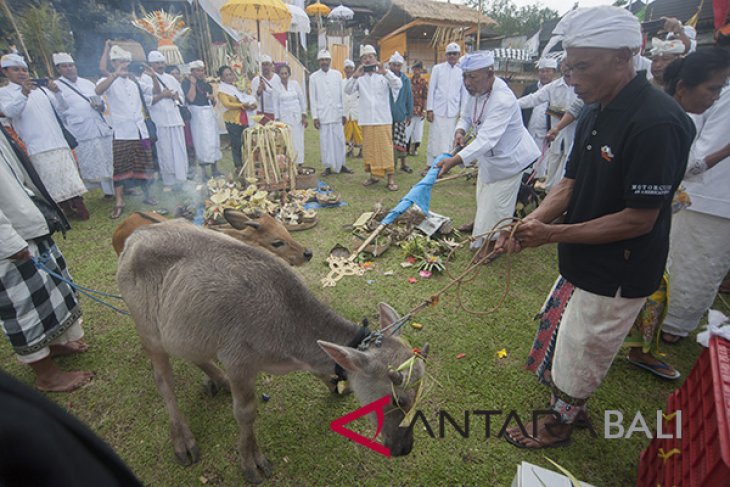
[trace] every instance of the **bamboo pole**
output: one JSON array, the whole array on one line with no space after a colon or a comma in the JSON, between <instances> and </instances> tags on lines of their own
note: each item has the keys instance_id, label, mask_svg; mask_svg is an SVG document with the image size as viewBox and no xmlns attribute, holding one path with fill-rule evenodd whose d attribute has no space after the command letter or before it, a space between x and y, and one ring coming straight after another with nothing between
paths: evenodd
<instances>
[{"instance_id":1,"label":"bamboo pole","mask_svg":"<svg viewBox=\"0 0 730 487\"><path fill-rule=\"evenodd\" d=\"M6 2L6 0L0 0L0 3L7 16L16 35L25 56L26 61L29 66L33 65L32 64L32 59L26 46L24 40L23 36L21 32L17 26L14 16L11 11ZM37 76L35 69L33 69L34 75Z\"/></svg>"},{"instance_id":2,"label":"bamboo pole","mask_svg":"<svg viewBox=\"0 0 730 487\"><path fill-rule=\"evenodd\" d=\"M482 0L479 0L478 7L477 29L477 33L476 46L475 51L479 51L480 49L480 39L481 21L482 11L483 5Z\"/></svg>"},{"instance_id":3,"label":"bamboo pole","mask_svg":"<svg viewBox=\"0 0 730 487\"><path fill-rule=\"evenodd\" d=\"M387 225L383 224L380 224L361 245L356 251L352 253L348 259L349 262L353 262L362 251L378 236Z\"/></svg>"}]
</instances>

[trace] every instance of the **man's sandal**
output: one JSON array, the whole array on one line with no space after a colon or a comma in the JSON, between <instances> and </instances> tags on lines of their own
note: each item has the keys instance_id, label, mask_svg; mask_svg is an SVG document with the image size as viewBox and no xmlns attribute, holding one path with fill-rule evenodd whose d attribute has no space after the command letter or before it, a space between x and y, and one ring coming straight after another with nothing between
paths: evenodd
<instances>
[{"instance_id":1,"label":"man's sandal","mask_svg":"<svg viewBox=\"0 0 730 487\"><path fill-rule=\"evenodd\" d=\"M361 184L366 187L379 183L378 182L380 181L378 179L370 178L368 179Z\"/></svg>"},{"instance_id":2,"label":"man's sandal","mask_svg":"<svg viewBox=\"0 0 730 487\"><path fill-rule=\"evenodd\" d=\"M112 211L110 217L112 219L117 219L121 216L124 211L125 207L124 205L116 205Z\"/></svg>"},{"instance_id":3,"label":"man's sandal","mask_svg":"<svg viewBox=\"0 0 730 487\"><path fill-rule=\"evenodd\" d=\"M393 192L398 191L399 188L397 184L393 183L391 183L387 185L387 188L388 190Z\"/></svg>"},{"instance_id":4,"label":"man's sandal","mask_svg":"<svg viewBox=\"0 0 730 487\"><path fill-rule=\"evenodd\" d=\"M652 364L636 361L627 356L627 361L632 364L638 367L648 371L657 376L663 379L670 380L676 380L681 377L681 373L665 362L661 361L657 364ZM673 374L668 373L673 370Z\"/></svg>"}]
</instances>

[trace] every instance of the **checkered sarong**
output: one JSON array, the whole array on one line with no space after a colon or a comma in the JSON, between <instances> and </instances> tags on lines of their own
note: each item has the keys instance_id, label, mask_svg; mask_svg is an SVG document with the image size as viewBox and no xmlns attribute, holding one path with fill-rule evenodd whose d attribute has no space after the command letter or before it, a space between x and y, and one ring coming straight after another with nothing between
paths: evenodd
<instances>
[{"instance_id":1,"label":"checkered sarong","mask_svg":"<svg viewBox=\"0 0 730 487\"><path fill-rule=\"evenodd\" d=\"M31 259L20 263L4 258L0 263L0 324L14 349L17 355L28 355L44 348L67 331L81 316L81 310L76 296L70 285L37 268ZM37 257L48 269L71 280L63 255L50 237L29 241L29 249L33 257Z\"/></svg>"},{"instance_id":2,"label":"checkered sarong","mask_svg":"<svg viewBox=\"0 0 730 487\"><path fill-rule=\"evenodd\" d=\"M406 132L407 126L405 121L401 122L393 122L392 127L392 131L393 147L396 152L404 153L408 153L408 140L406 136Z\"/></svg>"}]
</instances>

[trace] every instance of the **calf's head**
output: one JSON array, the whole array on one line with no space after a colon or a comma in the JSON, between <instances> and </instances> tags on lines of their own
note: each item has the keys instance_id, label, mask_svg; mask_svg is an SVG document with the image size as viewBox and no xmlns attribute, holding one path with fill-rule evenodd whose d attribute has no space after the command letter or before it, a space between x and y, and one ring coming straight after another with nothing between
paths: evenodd
<instances>
[{"instance_id":1,"label":"calf's head","mask_svg":"<svg viewBox=\"0 0 730 487\"><path fill-rule=\"evenodd\" d=\"M239 211L226 209L223 216L232 228L223 228L219 231L245 243L255 245L265 249L278 256L293 266L300 266L311 260L313 253L294 240L283 224L266 213L254 219Z\"/></svg>"},{"instance_id":2,"label":"calf's head","mask_svg":"<svg viewBox=\"0 0 730 487\"><path fill-rule=\"evenodd\" d=\"M414 415L408 414L417 408L425 378L425 369L424 360L428 352L428 344L416 355L411 347L393 331L390 325L400 319L396 311L384 302L379 304L381 330L384 334L381 346L371 344L365 351L318 340L320 347L347 371L349 385L361 404L368 404L386 396L390 396L390 402L384 409L384 418L381 431L384 445L389 448L392 456L405 456L412 450L414 438L410 424ZM377 415L370 413L371 418L377 426Z\"/></svg>"}]
</instances>

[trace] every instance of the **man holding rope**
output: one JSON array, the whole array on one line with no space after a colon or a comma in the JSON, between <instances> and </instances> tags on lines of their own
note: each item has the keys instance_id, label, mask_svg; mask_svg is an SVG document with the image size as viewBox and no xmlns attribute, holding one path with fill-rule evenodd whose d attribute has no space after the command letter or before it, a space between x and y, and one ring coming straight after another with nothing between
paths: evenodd
<instances>
[{"instance_id":1,"label":"man holding rope","mask_svg":"<svg viewBox=\"0 0 730 487\"><path fill-rule=\"evenodd\" d=\"M644 76L637 76L631 59L643 42L638 20L625 9L606 6L573 10L563 18L554 31L561 39L567 52L566 71L571 74L570 83L579 97L588 105L578 124L574 146L567 164L565 176L537 209L520 223L512 241L503 233L497 244L497 251L512 250L558 242L560 274L576 287L562 317L557 337L552 368L552 415L542 417L536 424L508 430L505 439L517 447L533 449L568 444L574 424L587 419L585 402L599 387L645 301L659 286L668 253L672 196L682 179L695 130L691 121L675 102L651 86ZM565 213L565 224L552 223Z\"/></svg>"},{"instance_id":2,"label":"man holding rope","mask_svg":"<svg viewBox=\"0 0 730 487\"><path fill-rule=\"evenodd\" d=\"M515 96L506 83L494 74L494 55L488 51L480 51L466 56L461 64L464 84L469 96L454 135L454 147L461 148L459 153L436 164L441 170L438 177L443 176L453 167L459 164L478 165L478 179L476 193L477 207L473 232L473 236L482 236L494 227L497 222L514 214L517 196L521 183L523 170L539 157L540 151L522 122L521 112ZM483 249L482 258L493 249L494 242L489 242ZM474 133L474 139L467 144L467 133ZM475 248L481 246L481 238L471 244Z\"/></svg>"}]
</instances>

